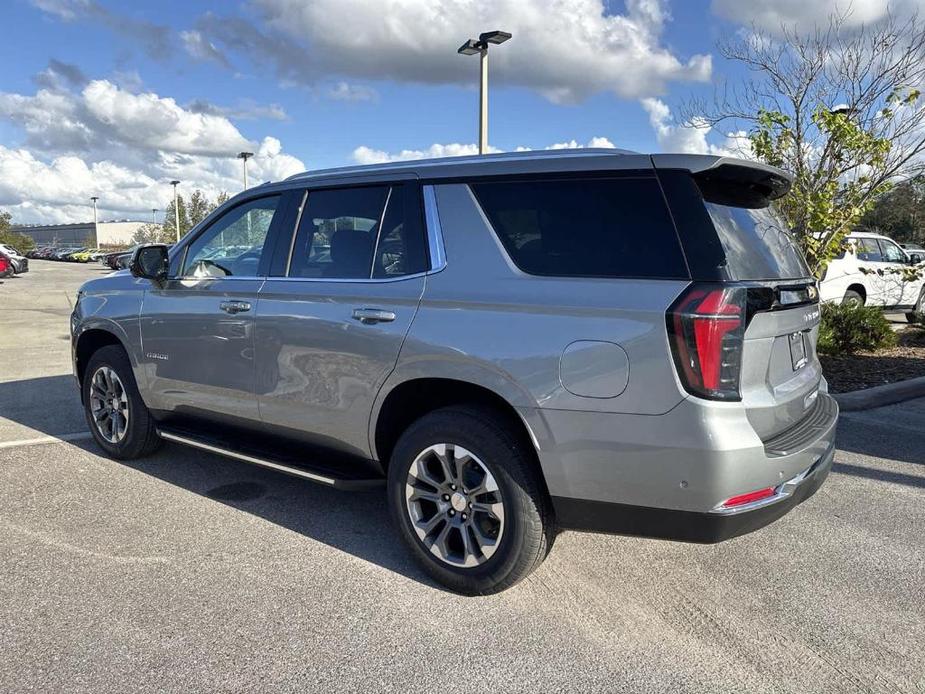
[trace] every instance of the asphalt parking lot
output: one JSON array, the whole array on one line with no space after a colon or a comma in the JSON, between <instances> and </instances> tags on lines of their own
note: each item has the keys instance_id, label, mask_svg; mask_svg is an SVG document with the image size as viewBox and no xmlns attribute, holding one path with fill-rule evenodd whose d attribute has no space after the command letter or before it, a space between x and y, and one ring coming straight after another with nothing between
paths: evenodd
<instances>
[{"instance_id":1,"label":"asphalt parking lot","mask_svg":"<svg viewBox=\"0 0 925 694\"><path fill-rule=\"evenodd\" d=\"M815 497L766 530L712 547L573 533L562 534L546 563L527 582L491 598L463 598L438 589L406 556L391 528L380 492L349 495L179 446L167 445L153 458L126 463L109 460L89 439L70 370L67 317L78 285L102 268L33 260L31 273L0 283L0 691L338 691L924 692L925 677L925 400L843 416L834 473Z\"/></svg>"}]
</instances>

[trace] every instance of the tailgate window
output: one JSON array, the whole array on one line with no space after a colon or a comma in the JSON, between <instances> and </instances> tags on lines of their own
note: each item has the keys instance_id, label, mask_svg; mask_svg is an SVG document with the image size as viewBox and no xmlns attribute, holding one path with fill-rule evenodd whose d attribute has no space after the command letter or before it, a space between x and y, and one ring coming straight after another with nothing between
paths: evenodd
<instances>
[{"instance_id":1,"label":"tailgate window","mask_svg":"<svg viewBox=\"0 0 925 694\"><path fill-rule=\"evenodd\" d=\"M784 224L768 207L753 209L732 206L706 201L706 206L726 256L726 269L731 280L756 280L790 278L805 278L810 276L810 272L792 236L788 233Z\"/></svg>"}]
</instances>

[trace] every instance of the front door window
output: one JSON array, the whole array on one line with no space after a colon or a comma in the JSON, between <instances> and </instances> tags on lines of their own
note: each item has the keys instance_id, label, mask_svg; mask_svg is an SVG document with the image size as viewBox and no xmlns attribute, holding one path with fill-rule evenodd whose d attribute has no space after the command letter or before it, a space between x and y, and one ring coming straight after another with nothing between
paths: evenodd
<instances>
[{"instance_id":1,"label":"front door window","mask_svg":"<svg viewBox=\"0 0 925 694\"><path fill-rule=\"evenodd\" d=\"M233 208L213 223L188 246L181 276L192 278L253 277L258 276L258 269L269 229L280 202L280 195L255 199Z\"/></svg>"}]
</instances>

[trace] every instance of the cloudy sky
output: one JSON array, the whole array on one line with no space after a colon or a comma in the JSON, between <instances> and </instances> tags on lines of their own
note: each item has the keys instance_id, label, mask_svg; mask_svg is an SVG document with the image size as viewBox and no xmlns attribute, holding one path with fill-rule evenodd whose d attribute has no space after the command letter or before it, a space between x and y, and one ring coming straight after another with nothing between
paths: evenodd
<instances>
[{"instance_id":1,"label":"cloudy sky","mask_svg":"<svg viewBox=\"0 0 925 694\"><path fill-rule=\"evenodd\" d=\"M468 37L496 27L514 33L514 39L491 52L491 145L501 150L571 146L614 146L643 151L722 151L730 145L729 133L677 127L677 105L691 95L711 95L716 86L743 76L716 53L716 40L752 26L773 33L784 23L810 24L825 18L834 7L852 5L852 22L875 22L886 14L888 0L473 0L244 0L222 3L195 0L121 3L108 0L3 0L0 22L6 29L0 48L0 208L10 211L17 222L63 222L89 219L88 196L99 195L103 218L148 218L153 207L163 208L172 194L168 181L180 178L185 189L237 192L241 186L241 164L233 155L242 149L256 152L249 169L253 181L275 180L302 170L414 157L451 155L475 152L478 58L458 56L455 49ZM893 0L893 7L925 6L925 0Z\"/></svg>"}]
</instances>

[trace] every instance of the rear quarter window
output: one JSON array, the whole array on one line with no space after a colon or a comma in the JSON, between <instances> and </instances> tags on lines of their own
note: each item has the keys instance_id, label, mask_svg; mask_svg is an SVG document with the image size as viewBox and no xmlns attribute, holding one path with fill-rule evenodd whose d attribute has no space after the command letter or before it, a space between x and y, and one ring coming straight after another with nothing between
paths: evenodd
<instances>
[{"instance_id":1,"label":"rear quarter window","mask_svg":"<svg viewBox=\"0 0 925 694\"><path fill-rule=\"evenodd\" d=\"M549 180L496 181L473 183L470 187L504 248L518 268L529 274L548 276L685 279L689 277L681 248L657 180L653 177L627 178L576 178Z\"/></svg>"}]
</instances>

